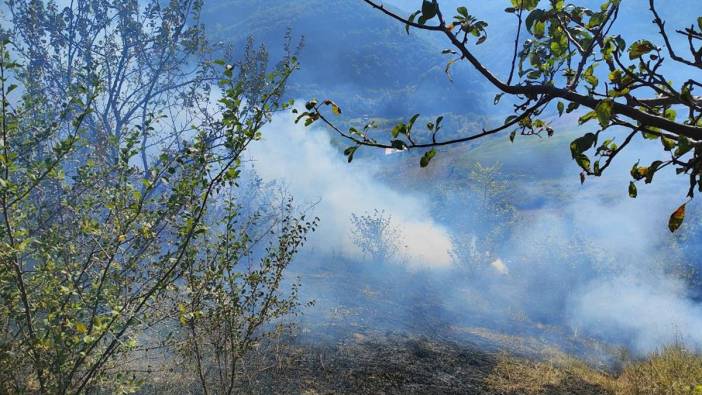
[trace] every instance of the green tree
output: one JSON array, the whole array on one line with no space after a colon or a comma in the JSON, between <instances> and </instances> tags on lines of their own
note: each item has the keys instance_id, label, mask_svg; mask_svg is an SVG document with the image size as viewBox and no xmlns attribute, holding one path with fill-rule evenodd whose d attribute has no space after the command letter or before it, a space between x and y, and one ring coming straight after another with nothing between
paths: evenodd
<instances>
[{"instance_id":1,"label":"green tree","mask_svg":"<svg viewBox=\"0 0 702 395\"><path fill-rule=\"evenodd\" d=\"M236 191L230 186L230 199L226 199L222 208L214 213L218 220L209 221L211 227L218 228L204 236L199 244L198 252L184 274L182 290L175 295L177 314L182 329L178 337L184 339L178 351L191 363L187 366L196 372L203 393L230 394L237 390L239 362L255 344L281 332L285 327L281 319L297 312L300 303L298 299L298 283L293 283L287 295L281 291L285 271L307 239L308 233L315 230L319 218L307 220L304 215L295 216L292 198L285 198L280 207L262 207L246 218L239 214L242 203L236 203ZM274 192L265 188L262 193ZM259 252L258 246L266 246Z\"/></svg>"},{"instance_id":2,"label":"green tree","mask_svg":"<svg viewBox=\"0 0 702 395\"><path fill-rule=\"evenodd\" d=\"M96 132L88 121L95 114L105 81L87 69L77 80L91 83L68 86L64 101L56 105L61 111L46 111L44 92L16 86L27 69L12 60L7 40L0 48L0 221L0 321L2 325L0 335L1 392L68 393L132 385L132 379L119 369L119 358L138 346L140 332L153 324L165 297L172 293L178 279L191 272L199 256L200 240L217 238L218 231L207 220L207 214L226 198L239 177L241 155L251 143L261 138L261 130L274 112L287 107L282 97L287 80L296 67L295 58L287 58L270 74L261 63L256 69L257 94L249 95L254 78L243 68L225 64L217 119L198 125L190 136L182 136L179 145L157 145L156 159L146 173L140 164L141 142L146 129L135 125L124 131L124 138L98 145L93 138ZM288 244L296 245L291 232L280 232L281 237L293 238ZM279 285L267 283L270 289Z\"/></svg>"},{"instance_id":3,"label":"green tree","mask_svg":"<svg viewBox=\"0 0 702 395\"><path fill-rule=\"evenodd\" d=\"M76 0L62 6L53 1L13 0L6 2L10 23L5 30L12 39L13 50L27 63L18 76L32 93L49 97L64 97L72 86L79 84L88 87L97 82L101 84L91 113L84 122L93 130L92 142L110 149L105 159L116 161L119 155L115 146L110 147L109 141L124 142L133 127L142 128L139 159L145 172L149 172L151 162L159 159L151 156L149 150L156 145L178 144L182 135L193 132L191 125L198 123L204 114L210 91L221 75L212 61L218 49L208 43L200 19L203 0L156 1L114 0L98 1ZM170 128L158 128L153 124L158 120L171 123ZM86 78L85 70L91 70L99 79ZM48 106L43 111L48 114L53 108ZM219 57L228 58L226 53Z\"/></svg>"},{"instance_id":4,"label":"green tree","mask_svg":"<svg viewBox=\"0 0 702 395\"><path fill-rule=\"evenodd\" d=\"M338 106L330 101L310 101L301 116L307 124L321 120L353 144L344 153L351 159L358 148L364 146L425 151L419 164L426 167L436 154L436 147L469 141L504 132L513 140L518 136L551 136L554 132L544 114L547 110L560 115L584 109L578 123L591 127L592 131L573 141L570 146L572 157L582 169L580 176L583 183L588 176L601 176L619 153L625 149L637 135L656 141L661 150L661 158L649 164L633 164L629 195L637 197L637 183L651 183L657 171L670 166L690 180L686 195L690 200L696 191L702 191L702 97L693 94L702 84L697 77L702 67L702 16L690 16L690 25L674 29L669 28L659 14L656 0L646 0L658 40L654 42L636 37L624 37L612 33L620 15L621 0L605 0L596 8L585 7L585 1L566 2L562 0L508 0L505 12L514 16L516 32L509 58L505 59L511 66L507 75L499 76L484 65L474 52L474 47L487 41L488 23L471 14L466 6L451 12L441 7L439 0L422 0L420 9L406 18L372 0L362 1L406 26L407 30L418 29L441 35L453 47L443 52L453 57L449 64L465 62L499 91L495 103L505 94L515 98L514 112L499 126L451 140L440 140L440 118L427 125L427 135L412 134L417 116L392 128L387 139L377 140L354 128L345 131L335 127L322 111L328 104L338 114ZM676 231L685 219L685 203L670 216L669 229ZM675 76L664 73L669 62L676 66Z\"/></svg>"},{"instance_id":5,"label":"green tree","mask_svg":"<svg viewBox=\"0 0 702 395\"><path fill-rule=\"evenodd\" d=\"M351 221L351 239L354 245L359 249L363 256L375 264L382 264L397 259L402 259L403 236L399 227L393 223L391 215L387 214L382 210L375 209L372 213L367 213L362 215L352 214L350 219Z\"/></svg>"}]
</instances>

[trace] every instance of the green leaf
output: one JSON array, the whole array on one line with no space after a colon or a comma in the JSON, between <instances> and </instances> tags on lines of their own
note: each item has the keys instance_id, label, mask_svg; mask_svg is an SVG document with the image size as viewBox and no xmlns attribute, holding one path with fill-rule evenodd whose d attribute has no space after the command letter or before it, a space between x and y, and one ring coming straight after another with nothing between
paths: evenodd
<instances>
[{"instance_id":1,"label":"green leaf","mask_svg":"<svg viewBox=\"0 0 702 395\"><path fill-rule=\"evenodd\" d=\"M444 118L444 116L438 116L435 122L435 126L434 131L437 132L441 128L441 124Z\"/></svg>"},{"instance_id":2,"label":"green leaf","mask_svg":"<svg viewBox=\"0 0 702 395\"><path fill-rule=\"evenodd\" d=\"M658 160L653 162L652 163L648 168L646 168L645 181L646 185L651 183L656 172L659 168L662 163L662 162Z\"/></svg>"},{"instance_id":3,"label":"green leaf","mask_svg":"<svg viewBox=\"0 0 702 395\"><path fill-rule=\"evenodd\" d=\"M308 127L313 124L316 120L316 118L312 116L309 116L305 121L304 125L307 127Z\"/></svg>"},{"instance_id":4,"label":"green leaf","mask_svg":"<svg viewBox=\"0 0 702 395\"><path fill-rule=\"evenodd\" d=\"M539 0L511 0L512 6L516 9L525 9L529 11L534 10L538 5L539 4Z\"/></svg>"},{"instance_id":5,"label":"green leaf","mask_svg":"<svg viewBox=\"0 0 702 395\"><path fill-rule=\"evenodd\" d=\"M592 133L588 133L583 136L574 140L570 145L572 155L575 160L578 155L583 153L588 150L594 145L596 140L596 136Z\"/></svg>"},{"instance_id":6,"label":"green leaf","mask_svg":"<svg viewBox=\"0 0 702 395\"><path fill-rule=\"evenodd\" d=\"M557 109L559 113L559 116L562 116L565 109L565 106L563 102L558 102L557 105Z\"/></svg>"},{"instance_id":7,"label":"green leaf","mask_svg":"<svg viewBox=\"0 0 702 395\"><path fill-rule=\"evenodd\" d=\"M575 159L577 164L583 169L583 170L588 171L590 170L591 162L588 156L587 156L583 154L578 154Z\"/></svg>"},{"instance_id":8,"label":"green leaf","mask_svg":"<svg viewBox=\"0 0 702 395\"><path fill-rule=\"evenodd\" d=\"M419 116L419 114L414 114L410 119L410 120L407 125L407 130L410 131L411 131L415 123Z\"/></svg>"},{"instance_id":9,"label":"green leaf","mask_svg":"<svg viewBox=\"0 0 702 395\"><path fill-rule=\"evenodd\" d=\"M631 180L629 186L628 190L629 196L632 198L636 198L637 196L637 189L635 183L632 181Z\"/></svg>"},{"instance_id":10,"label":"green leaf","mask_svg":"<svg viewBox=\"0 0 702 395\"><path fill-rule=\"evenodd\" d=\"M403 123L399 123L391 130L391 134L393 138L397 138L400 134L407 134L407 127L408 126Z\"/></svg>"},{"instance_id":11,"label":"green leaf","mask_svg":"<svg viewBox=\"0 0 702 395\"><path fill-rule=\"evenodd\" d=\"M75 325L75 329L77 333L81 334L85 334L87 331L87 327L84 323L80 322L76 322Z\"/></svg>"},{"instance_id":12,"label":"green leaf","mask_svg":"<svg viewBox=\"0 0 702 395\"><path fill-rule=\"evenodd\" d=\"M516 130L511 132L509 137L510 141L511 142L513 143L516 136Z\"/></svg>"},{"instance_id":13,"label":"green leaf","mask_svg":"<svg viewBox=\"0 0 702 395\"><path fill-rule=\"evenodd\" d=\"M353 159L353 157L358 148L358 146L351 146L353 147L349 147L344 151L344 155L348 157L348 162L351 163Z\"/></svg>"},{"instance_id":14,"label":"green leaf","mask_svg":"<svg viewBox=\"0 0 702 395\"><path fill-rule=\"evenodd\" d=\"M678 144L677 150L676 148L675 155L676 157L680 157L684 155L692 149L693 147L688 138L684 136L679 136L677 146Z\"/></svg>"},{"instance_id":15,"label":"green leaf","mask_svg":"<svg viewBox=\"0 0 702 395\"><path fill-rule=\"evenodd\" d=\"M637 161L632 167L630 173L633 179L638 181L642 179L647 176L648 172L648 168L639 166L639 162Z\"/></svg>"},{"instance_id":16,"label":"green leaf","mask_svg":"<svg viewBox=\"0 0 702 395\"><path fill-rule=\"evenodd\" d=\"M683 204L671 215L668 223L668 227L671 232L675 232L678 228L679 229L683 222L685 217L686 204Z\"/></svg>"},{"instance_id":17,"label":"green leaf","mask_svg":"<svg viewBox=\"0 0 702 395\"><path fill-rule=\"evenodd\" d=\"M588 22L587 26L590 30L591 29L598 26L602 23L604 19L604 15L601 13L596 13L594 14L593 14Z\"/></svg>"},{"instance_id":18,"label":"green leaf","mask_svg":"<svg viewBox=\"0 0 702 395\"><path fill-rule=\"evenodd\" d=\"M649 130L653 129L651 128L646 128L648 129L644 129L642 132L643 137L648 140L655 140L659 138L659 134L657 133L650 132Z\"/></svg>"},{"instance_id":19,"label":"green leaf","mask_svg":"<svg viewBox=\"0 0 702 395\"><path fill-rule=\"evenodd\" d=\"M671 121L675 121L677 116L677 112L674 109L670 108L665 110L664 115L665 118Z\"/></svg>"},{"instance_id":20,"label":"green leaf","mask_svg":"<svg viewBox=\"0 0 702 395\"><path fill-rule=\"evenodd\" d=\"M590 121L591 120L598 118L598 114L596 111L592 111L590 112L589 112L579 118L578 123L581 125L586 123Z\"/></svg>"},{"instance_id":21,"label":"green leaf","mask_svg":"<svg viewBox=\"0 0 702 395\"><path fill-rule=\"evenodd\" d=\"M308 111L310 111L316 107L318 103L319 102L315 99L309 100L311 101L306 102L305 107Z\"/></svg>"},{"instance_id":22,"label":"green leaf","mask_svg":"<svg viewBox=\"0 0 702 395\"><path fill-rule=\"evenodd\" d=\"M600 102L597 106L595 110L597 114L598 121L603 128L606 128L609 124L612 118L613 112L613 101L610 99L605 99Z\"/></svg>"},{"instance_id":23,"label":"green leaf","mask_svg":"<svg viewBox=\"0 0 702 395\"><path fill-rule=\"evenodd\" d=\"M681 92L681 99L686 103L691 103L694 101L693 97L691 93L691 88L689 84L686 84L682 87Z\"/></svg>"},{"instance_id":24,"label":"green leaf","mask_svg":"<svg viewBox=\"0 0 702 395\"><path fill-rule=\"evenodd\" d=\"M582 77L593 89L597 87L599 83L599 79L595 76L594 72L595 66L598 64L594 63L588 67L582 75Z\"/></svg>"},{"instance_id":25,"label":"green leaf","mask_svg":"<svg viewBox=\"0 0 702 395\"><path fill-rule=\"evenodd\" d=\"M702 30L702 17L698 17L697 20L698 26L701 32Z\"/></svg>"},{"instance_id":26,"label":"green leaf","mask_svg":"<svg viewBox=\"0 0 702 395\"><path fill-rule=\"evenodd\" d=\"M528 31L532 32L532 28L535 22L541 20L543 15L544 15L544 11L539 9L537 9L530 13L527 17L525 21L525 25Z\"/></svg>"},{"instance_id":27,"label":"green leaf","mask_svg":"<svg viewBox=\"0 0 702 395\"><path fill-rule=\"evenodd\" d=\"M422 6L422 16L425 21L427 21L433 18L437 15L437 7L434 3L433 1L428 0L424 0Z\"/></svg>"},{"instance_id":28,"label":"green leaf","mask_svg":"<svg viewBox=\"0 0 702 395\"><path fill-rule=\"evenodd\" d=\"M458 7L457 10L458 14L464 16L462 17L468 18L468 11L466 7L462 6L460 7Z\"/></svg>"},{"instance_id":29,"label":"green leaf","mask_svg":"<svg viewBox=\"0 0 702 395\"><path fill-rule=\"evenodd\" d=\"M629 48L629 56L630 60L633 60L639 58L644 55L654 50L655 46L650 42L646 40L640 40L633 43Z\"/></svg>"},{"instance_id":30,"label":"green leaf","mask_svg":"<svg viewBox=\"0 0 702 395\"><path fill-rule=\"evenodd\" d=\"M537 79L541 77L542 75L542 74L541 70L533 70L528 73L527 74L527 78L530 79Z\"/></svg>"},{"instance_id":31,"label":"green leaf","mask_svg":"<svg viewBox=\"0 0 702 395\"><path fill-rule=\"evenodd\" d=\"M432 150L426 152L422 157L420 161L420 166L423 168L428 166L431 160L435 157L436 153L436 149L430 149Z\"/></svg>"},{"instance_id":32,"label":"green leaf","mask_svg":"<svg viewBox=\"0 0 702 395\"><path fill-rule=\"evenodd\" d=\"M406 144L404 141L397 139L393 139L395 140L391 140L391 146L395 149L399 150L403 150L406 148Z\"/></svg>"},{"instance_id":33,"label":"green leaf","mask_svg":"<svg viewBox=\"0 0 702 395\"><path fill-rule=\"evenodd\" d=\"M544 37L545 31L545 23L541 21L537 21L534 25L532 34L533 33L535 37L540 38Z\"/></svg>"},{"instance_id":34,"label":"green leaf","mask_svg":"<svg viewBox=\"0 0 702 395\"><path fill-rule=\"evenodd\" d=\"M663 135L661 135L660 138L663 145L665 151L670 151L677 146L677 142L674 140Z\"/></svg>"}]
</instances>

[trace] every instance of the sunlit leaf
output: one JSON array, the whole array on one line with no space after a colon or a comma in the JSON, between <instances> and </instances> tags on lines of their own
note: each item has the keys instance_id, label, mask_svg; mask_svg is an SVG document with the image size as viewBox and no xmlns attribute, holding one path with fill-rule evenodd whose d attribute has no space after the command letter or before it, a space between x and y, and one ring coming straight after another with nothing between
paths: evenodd
<instances>
[{"instance_id":1,"label":"sunlit leaf","mask_svg":"<svg viewBox=\"0 0 702 395\"><path fill-rule=\"evenodd\" d=\"M612 118L613 112L613 102L611 99L607 99L601 101L597 106L595 111L597 115L598 120L601 126L604 128L608 126Z\"/></svg>"},{"instance_id":2,"label":"sunlit leaf","mask_svg":"<svg viewBox=\"0 0 702 395\"><path fill-rule=\"evenodd\" d=\"M685 217L686 204L683 204L671 215L668 223L669 231L674 232L679 229L683 222Z\"/></svg>"},{"instance_id":3,"label":"sunlit leaf","mask_svg":"<svg viewBox=\"0 0 702 395\"><path fill-rule=\"evenodd\" d=\"M655 46L650 42L646 40L640 40L633 43L629 48L629 56L630 60L633 60L639 58L644 55L654 50Z\"/></svg>"},{"instance_id":4,"label":"sunlit leaf","mask_svg":"<svg viewBox=\"0 0 702 395\"><path fill-rule=\"evenodd\" d=\"M436 149L432 149L428 151L422 156L422 157L420 161L420 166L423 168L428 166L431 160L435 157L436 153Z\"/></svg>"}]
</instances>

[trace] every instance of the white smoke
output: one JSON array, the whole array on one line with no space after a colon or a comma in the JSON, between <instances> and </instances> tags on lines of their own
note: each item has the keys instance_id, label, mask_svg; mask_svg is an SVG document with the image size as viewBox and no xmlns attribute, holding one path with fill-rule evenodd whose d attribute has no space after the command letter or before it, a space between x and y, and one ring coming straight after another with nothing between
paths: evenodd
<instances>
[{"instance_id":1,"label":"white smoke","mask_svg":"<svg viewBox=\"0 0 702 395\"><path fill-rule=\"evenodd\" d=\"M607 280L599 279L586 288L574 299L571 322L572 327L585 329L587 333L594 334L613 340L624 341L632 345L638 353L648 353L665 345L679 342L698 349L702 344L702 307L687 298L685 284L660 274L655 277L627 274Z\"/></svg>"},{"instance_id":2,"label":"white smoke","mask_svg":"<svg viewBox=\"0 0 702 395\"><path fill-rule=\"evenodd\" d=\"M523 311L537 321L545 317L574 328L574 332L597 336L615 343L630 345L636 352L650 352L677 339L694 347L702 347L702 307L686 295L686 285L665 270L681 255L671 250L665 220L677 204L675 192L680 190L680 179L662 175L656 184L643 188L638 199L629 199L626 194L628 167L635 159L624 157L607 178L592 180L580 188L577 178L569 173L561 182L568 198L561 198L559 210L539 210L522 222L509 239L503 241L499 255L490 265L493 274L454 283L455 292L443 289L458 305L469 306L473 303L462 292L470 288L480 299L491 301L489 307L496 316L515 309ZM351 214L362 214L384 209L403 235L401 242L408 267L415 270L434 270L438 275L452 269L450 230L432 218L430 202L422 195L392 189L376 178L377 161L357 158L350 164L334 145L328 133L319 126L308 128L294 123L291 115L277 115L264 131L264 139L251 146L250 154L255 163L256 172L265 180L283 180L289 192L300 202L318 202L313 211L321 220L321 226L311 239L311 247L324 257L339 253L351 259L360 259L361 253L350 239ZM637 158L642 154L643 147L639 147Z\"/></svg>"},{"instance_id":3,"label":"white smoke","mask_svg":"<svg viewBox=\"0 0 702 395\"><path fill-rule=\"evenodd\" d=\"M427 269L446 268L451 265L450 255L451 243L448 231L433 220L429 212L429 203L419 196L396 191L374 179L372 169L364 160L358 159L349 164L337 148L333 147L329 135L319 127L306 127L294 124L292 115L282 114L274 117L263 133L263 140L252 145L249 152L255 162L256 172L265 180L284 180L287 188L298 202L319 202L313 212L321 218L321 225L312 240L315 248L325 252L339 251L350 257L360 257L360 252L350 239L351 214L363 214L378 209L391 216L393 224L398 227L403 237L400 241L407 264L414 269Z\"/></svg>"}]
</instances>

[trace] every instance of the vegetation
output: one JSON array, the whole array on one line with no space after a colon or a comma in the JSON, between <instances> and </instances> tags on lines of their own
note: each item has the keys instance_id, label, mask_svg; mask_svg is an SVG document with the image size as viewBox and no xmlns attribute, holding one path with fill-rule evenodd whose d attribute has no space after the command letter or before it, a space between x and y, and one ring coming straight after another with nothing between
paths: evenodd
<instances>
[{"instance_id":1,"label":"vegetation","mask_svg":"<svg viewBox=\"0 0 702 395\"><path fill-rule=\"evenodd\" d=\"M352 339L331 343L294 343L277 341L248 354L246 377L241 386L244 392L258 394L274 392L313 394L318 393L441 393L456 394L475 393L495 395L529 394L563 394L601 395L661 394L688 395L701 393L699 369L702 359L679 346L670 347L643 360L622 359L622 368L615 371L598 369L578 359L561 355L542 360L502 353L489 353L474 347L422 337L411 337L394 334L370 337L358 334Z\"/></svg>"},{"instance_id":2,"label":"vegetation","mask_svg":"<svg viewBox=\"0 0 702 395\"><path fill-rule=\"evenodd\" d=\"M596 370L579 361L568 358L546 362L536 362L504 356L500 359L487 381L492 389L499 393L540 394L544 393L613 394L695 394L702 393L702 359L679 345L672 345L652 354L646 359L638 361L627 361L621 371L614 374Z\"/></svg>"},{"instance_id":3,"label":"vegetation","mask_svg":"<svg viewBox=\"0 0 702 395\"><path fill-rule=\"evenodd\" d=\"M396 259L401 259L403 237L400 228L392 222L392 217L386 214L381 210L376 210L372 213L367 213L362 215L352 214L351 219L352 230L351 231L352 241L355 245L367 259L376 264L386 262L390 262Z\"/></svg>"},{"instance_id":4,"label":"vegetation","mask_svg":"<svg viewBox=\"0 0 702 395\"><path fill-rule=\"evenodd\" d=\"M476 213L467 224L462 226L458 237L454 236L452 256L455 262L460 266L472 265L485 266L499 258L497 253L501 243L508 235L511 227L518 221L518 216L515 208L510 200L508 183L504 178L501 170L502 166L500 162L490 165L486 165L476 161L471 167L469 174L471 196L460 191L451 190L446 193L461 197L469 202L470 212ZM470 267L473 271L477 267Z\"/></svg>"},{"instance_id":5,"label":"vegetation","mask_svg":"<svg viewBox=\"0 0 702 395\"><path fill-rule=\"evenodd\" d=\"M368 135L369 124L361 130L352 127L346 131L336 127L321 110L328 106L338 115L338 106L329 100L311 100L300 117L307 125L320 120L335 130L339 135L353 143L345 152L350 161L360 146L407 150L424 150L419 164L425 168L437 154L436 147L466 142L503 132L514 142L516 136L550 136L554 134L547 109L562 116L582 108L587 110L577 122L594 130L574 140L570 145L572 157L582 169L580 176L583 183L588 176L601 176L619 154L639 135L658 142L662 158L646 165L637 162L632 166L629 196L637 197L637 182L651 183L656 173L669 166L689 178L688 199L692 198L696 190L702 191L702 175L699 143L702 138L702 99L693 93L702 83L696 77L702 67L702 16L691 18L689 26L671 31L659 14L655 0L647 2L661 45L636 37L624 37L611 33L620 15L621 0L606 0L596 9L586 8L581 2L567 3L562 0L513 0L505 12L514 15L516 30L511 58L504 60L511 65L508 76L499 77L485 66L474 54L473 48L488 40L488 23L469 13L468 7L458 7L454 13L443 9L438 0L423 0L421 8L406 18L372 0L362 1L406 26L408 32L413 28L443 35L452 48L443 52L453 57L446 67L463 60L500 92L495 98L496 105L505 94L515 99L514 111L501 126L449 140L441 140L441 117L426 125L427 134L413 133L418 114L392 128L388 139L378 140ZM673 233L684 222L686 202L670 216L669 228ZM671 61L677 69L675 75L665 69Z\"/></svg>"},{"instance_id":6,"label":"vegetation","mask_svg":"<svg viewBox=\"0 0 702 395\"><path fill-rule=\"evenodd\" d=\"M552 283L568 290L591 279L573 268L583 261L591 270L607 252L585 240L565 240L560 228L540 239L520 238L528 247L506 264L501 259L513 232L532 218L520 217L506 171L489 155L464 162L465 183L428 196L426 212L409 203L407 213L372 208L350 216L346 235L371 265L333 249L296 273L289 271L320 221L278 184L262 182L246 156L278 113L292 109L287 89L299 67L289 32L277 64L271 64L269 52L249 37L236 56L228 44L208 41L202 18L204 0L75 0L71 2L8 0L4 6L10 22L0 28L0 393L199 393L210 394L299 392L614 393L702 393L702 358L679 344L640 359L623 359L604 367L574 356L593 343L592 354L612 352L607 346L548 321L556 302L565 310L564 292L555 292ZM692 94L702 84L694 80L669 82L661 73L665 56L691 69L702 68L702 24L679 31L690 45L690 58L677 54L652 0L649 4L665 48L640 40L628 45L608 33L618 17L620 1L608 0L596 11L558 1L513 0L507 11L519 25L508 79L500 80L478 62L470 50L486 41L487 24L460 6L452 20L446 20L437 0L423 0L421 9L405 19L371 0L363 1L408 28L443 33L455 47L445 53L472 64L483 77L516 101L515 112L502 126L470 136L441 140L446 124L476 125L483 121L460 116L438 117L427 125L429 135L412 134L419 115L394 125L386 142L368 136L371 125L343 132L326 117L323 108L340 117L342 109L334 100L309 101L297 120L310 125L321 120L354 144L344 150L349 162L361 146L421 151L420 167L430 166L438 148L512 130L510 137L552 135L547 107L561 115L588 107L580 122L599 128L571 143L572 156L582 168L581 178L601 175L637 134L656 141L671 158L631 169L635 181L650 183L657 172L669 166L690 177L689 198L702 186L702 99ZM419 241L431 254L434 224L441 244L454 236L453 251L443 251L465 266L438 269L387 264L409 262L407 240ZM298 315L308 303L297 274L333 295L297 332ZM441 204L444 217L415 232L413 221ZM366 80L387 84L396 97L407 88L387 71ZM681 289L700 278L685 261L673 278ZM545 294L536 307L510 301L523 295L520 286ZM404 74L417 75L433 63L416 53ZM388 46L379 39L336 61L343 63L372 49ZM347 78L372 74L367 63L350 64ZM677 230L685 216L685 204L671 216L670 229ZM545 274L537 264L564 260L569 264ZM398 166L386 166L397 180L426 184L421 178L395 174ZM680 243L698 238L695 227L676 234ZM256 24L266 24L269 9L257 5ZM320 83L336 80L336 72L329 68ZM454 316L475 315L480 327ZM620 144L611 137L623 129L628 133ZM500 331L515 326L525 329L521 335ZM559 340L573 356L554 351ZM300 18L306 3L293 1ZM609 69L607 84L596 65ZM382 102L371 100L358 108L372 108ZM328 11L334 7L321 0L313 2ZM375 179L362 187L375 193ZM352 203L365 210L363 195ZM472 212L459 218L453 208ZM631 182L629 195L637 196L636 184ZM320 64L336 56L320 54ZM400 154L385 163L401 163ZM326 24L314 27L326 34Z\"/></svg>"},{"instance_id":7,"label":"vegetation","mask_svg":"<svg viewBox=\"0 0 702 395\"><path fill-rule=\"evenodd\" d=\"M248 49L241 63L198 60L195 73L183 73L191 54L202 53L205 47L189 16L196 15L200 2L174 2L163 8L155 1L140 9L136 2L78 2L77 7L59 10L51 3L17 1L10 4L15 24L0 48L1 125L0 130L0 261L1 329L0 338L1 393L68 393L100 390L132 391L139 382L123 365L130 355L149 347L143 334L152 331L163 333L157 344L174 352L194 348L203 391L217 384L218 393L231 392L236 363L273 321L294 311L298 304L295 290L285 293L281 275L317 222L298 215L290 200L279 205L280 211L242 216L238 212L248 202L237 200L242 155L250 144L261 138L261 130L273 113L290 105L281 99L287 81L298 65L291 55L270 71L265 50ZM210 90L221 87L219 102L211 106ZM221 76L212 88L209 84L217 67ZM268 246L261 253L256 249L257 242ZM215 365L220 373L204 373ZM207 324L208 336L200 335Z\"/></svg>"}]
</instances>

